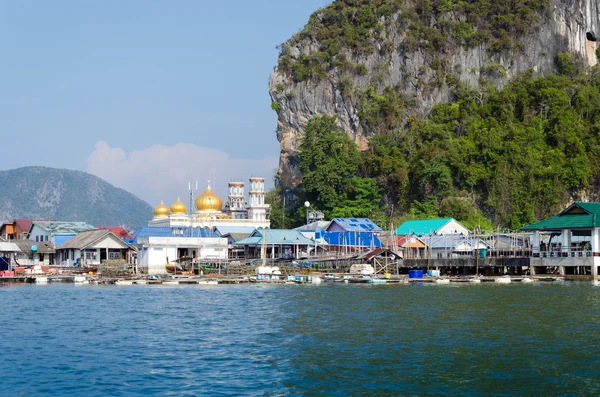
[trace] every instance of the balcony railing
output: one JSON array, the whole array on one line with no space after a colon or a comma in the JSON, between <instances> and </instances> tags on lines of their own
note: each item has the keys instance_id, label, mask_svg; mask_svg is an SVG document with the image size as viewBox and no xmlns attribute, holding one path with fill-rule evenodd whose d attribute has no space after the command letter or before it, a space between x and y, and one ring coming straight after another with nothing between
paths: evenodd
<instances>
[{"instance_id":1,"label":"balcony railing","mask_svg":"<svg viewBox=\"0 0 600 397\"><path fill-rule=\"evenodd\" d=\"M583 250L574 249L566 251L557 251L559 250L551 251L544 251L534 252L533 255L535 257L556 258L573 257L592 257L592 252L588 250Z\"/></svg>"}]
</instances>

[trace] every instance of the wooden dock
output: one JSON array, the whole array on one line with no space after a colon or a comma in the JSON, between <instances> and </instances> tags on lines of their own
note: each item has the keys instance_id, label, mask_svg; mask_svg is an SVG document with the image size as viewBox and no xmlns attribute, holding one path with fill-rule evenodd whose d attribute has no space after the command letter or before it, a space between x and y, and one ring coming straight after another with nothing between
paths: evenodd
<instances>
[{"instance_id":1,"label":"wooden dock","mask_svg":"<svg viewBox=\"0 0 600 397\"><path fill-rule=\"evenodd\" d=\"M231 285L254 283L269 284L312 284L314 278L319 278L318 283L369 284L419 284L426 283L430 284L471 283L552 282L565 281L565 278L550 275L532 276L447 276L435 277L425 276L421 278L409 278L403 275L385 278L358 276L350 276L330 278L323 278L322 274L316 273L311 276L302 275L297 277L283 277L279 279L259 279L253 276L223 277L168 277L159 278L155 277L133 278L104 278L91 275L87 276L77 275L33 275L4 277L0 277L0 283L23 283L34 284L63 283L109 285L218 285L222 284Z\"/></svg>"}]
</instances>

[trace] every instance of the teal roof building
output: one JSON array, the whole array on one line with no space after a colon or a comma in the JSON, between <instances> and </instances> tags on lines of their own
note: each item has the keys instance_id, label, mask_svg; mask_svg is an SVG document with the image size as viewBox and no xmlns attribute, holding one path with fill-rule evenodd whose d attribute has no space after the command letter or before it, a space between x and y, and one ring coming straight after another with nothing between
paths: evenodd
<instances>
[{"instance_id":1,"label":"teal roof building","mask_svg":"<svg viewBox=\"0 0 600 397\"><path fill-rule=\"evenodd\" d=\"M554 217L551 217L530 225L525 226L520 230L527 231L559 231L565 229L592 229L600 226L600 203L590 202L575 202Z\"/></svg>"},{"instance_id":2,"label":"teal roof building","mask_svg":"<svg viewBox=\"0 0 600 397\"><path fill-rule=\"evenodd\" d=\"M396 229L396 235L414 235L418 236L429 235L439 235L452 234L469 235L469 230L453 218L437 218L439 219L417 220L410 220L405 222Z\"/></svg>"}]
</instances>

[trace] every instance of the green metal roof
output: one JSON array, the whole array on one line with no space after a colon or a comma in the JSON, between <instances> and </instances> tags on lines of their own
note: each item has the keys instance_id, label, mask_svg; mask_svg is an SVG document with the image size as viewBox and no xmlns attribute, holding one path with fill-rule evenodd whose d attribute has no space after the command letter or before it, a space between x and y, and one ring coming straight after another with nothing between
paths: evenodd
<instances>
[{"instance_id":1,"label":"green metal roof","mask_svg":"<svg viewBox=\"0 0 600 397\"><path fill-rule=\"evenodd\" d=\"M561 214L576 206L581 208L588 212L591 215L595 214L596 215L600 215L600 203L596 202L575 202L564 210Z\"/></svg>"},{"instance_id":2,"label":"green metal roof","mask_svg":"<svg viewBox=\"0 0 600 397\"><path fill-rule=\"evenodd\" d=\"M536 223L525 226L520 230L549 230L572 229L588 229L597 227L600 219L600 203L576 202L571 205L554 217L548 218ZM584 213L569 213L574 207L578 207L584 211Z\"/></svg>"},{"instance_id":3,"label":"green metal roof","mask_svg":"<svg viewBox=\"0 0 600 397\"><path fill-rule=\"evenodd\" d=\"M396 229L396 235L406 235L413 234L419 236L430 234L434 233L452 220L454 218L438 218L440 219L418 220L410 220L405 222Z\"/></svg>"}]
</instances>

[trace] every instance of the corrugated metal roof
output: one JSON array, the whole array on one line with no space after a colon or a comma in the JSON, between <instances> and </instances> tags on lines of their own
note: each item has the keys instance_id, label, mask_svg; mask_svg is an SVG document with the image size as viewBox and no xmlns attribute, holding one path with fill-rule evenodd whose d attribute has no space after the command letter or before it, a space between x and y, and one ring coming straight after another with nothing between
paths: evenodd
<instances>
[{"instance_id":1,"label":"corrugated metal roof","mask_svg":"<svg viewBox=\"0 0 600 397\"><path fill-rule=\"evenodd\" d=\"M557 216L543 220L534 224L525 226L520 230L540 230L544 229L553 230L567 229L586 228L594 228L594 219L595 215L583 214L570 214L568 215L563 215Z\"/></svg>"},{"instance_id":2,"label":"corrugated metal roof","mask_svg":"<svg viewBox=\"0 0 600 397\"><path fill-rule=\"evenodd\" d=\"M215 227L214 231L220 236L222 236L229 233L245 233L249 235L250 234L255 230L255 228L250 226L217 226L219 227Z\"/></svg>"},{"instance_id":3,"label":"corrugated metal roof","mask_svg":"<svg viewBox=\"0 0 600 397\"><path fill-rule=\"evenodd\" d=\"M335 223L337 224L346 231L355 232L378 232L383 230L368 218L334 218L331 222L327 229L331 228L331 225Z\"/></svg>"},{"instance_id":4,"label":"corrugated metal roof","mask_svg":"<svg viewBox=\"0 0 600 397\"><path fill-rule=\"evenodd\" d=\"M114 234L123 239L132 239L133 237L134 236L130 235L128 231L123 228L125 227L119 226L96 226L97 229L105 230L109 230L113 232Z\"/></svg>"},{"instance_id":5,"label":"corrugated metal roof","mask_svg":"<svg viewBox=\"0 0 600 397\"><path fill-rule=\"evenodd\" d=\"M54 221L32 221L32 227L36 225L54 234L75 234L83 231L90 230L95 230L95 227L85 222L76 222Z\"/></svg>"},{"instance_id":6,"label":"corrugated metal roof","mask_svg":"<svg viewBox=\"0 0 600 397\"><path fill-rule=\"evenodd\" d=\"M399 258L402 256L400 254L393 251L389 249L383 248L377 248L372 250L371 250L361 254L356 257L358 259L362 259L366 261L368 261L378 256L388 256L388 257L392 255L397 258Z\"/></svg>"},{"instance_id":7,"label":"corrugated metal roof","mask_svg":"<svg viewBox=\"0 0 600 397\"><path fill-rule=\"evenodd\" d=\"M530 225L525 226L520 230L550 230L573 229L583 228L588 229L600 226L600 203L594 202L575 202L557 215Z\"/></svg>"},{"instance_id":8,"label":"corrugated metal roof","mask_svg":"<svg viewBox=\"0 0 600 397\"><path fill-rule=\"evenodd\" d=\"M236 242L242 240L248 237L249 237L249 233L228 233L221 236L221 237L225 238L226 237L231 237L235 243Z\"/></svg>"},{"instance_id":9,"label":"corrugated metal roof","mask_svg":"<svg viewBox=\"0 0 600 397\"><path fill-rule=\"evenodd\" d=\"M324 232L323 237L327 244L331 245L342 246L379 247L384 246L375 234L370 232Z\"/></svg>"},{"instance_id":10,"label":"corrugated metal roof","mask_svg":"<svg viewBox=\"0 0 600 397\"><path fill-rule=\"evenodd\" d=\"M38 253L54 253L55 249L54 245L50 242L35 242L34 240L30 240L14 240L13 242L20 248L22 252L30 252L33 245L36 245L38 249L37 250Z\"/></svg>"},{"instance_id":11,"label":"corrugated metal roof","mask_svg":"<svg viewBox=\"0 0 600 397\"><path fill-rule=\"evenodd\" d=\"M0 242L0 252L21 252L20 248L14 243L12 242Z\"/></svg>"},{"instance_id":12,"label":"corrugated metal roof","mask_svg":"<svg viewBox=\"0 0 600 397\"><path fill-rule=\"evenodd\" d=\"M280 244L284 245L291 244L302 244L300 245L314 244L314 242L303 235L298 231L294 230L274 229L257 229L247 238L239 241L234 244L239 245L248 245L263 244L263 238L266 244Z\"/></svg>"},{"instance_id":13,"label":"corrugated metal roof","mask_svg":"<svg viewBox=\"0 0 600 397\"><path fill-rule=\"evenodd\" d=\"M20 219L15 219L15 221L14 221L19 230L24 231L29 231L32 223L33 222L32 220Z\"/></svg>"},{"instance_id":14,"label":"corrugated metal roof","mask_svg":"<svg viewBox=\"0 0 600 397\"><path fill-rule=\"evenodd\" d=\"M122 244L123 248L129 248L133 249L133 247L131 246L109 230L101 230L95 229L93 230L83 231L56 248L57 250L68 249L84 249L106 238L112 238L116 241Z\"/></svg>"},{"instance_id":15,"label":"corrugated metal roof","mask_svg":"<svg viewBox=\"0 0 600 397\"><path fill-rule=\"evenodd\" d=\"M326 230L328 226L329 226L331 222L329 221L316 221L305 225L299 226L301 227L294 228L294 230L303 231L317 231Z\"/></svg>"},{"instance_id":16,"label":"corrugated metal roof","mask_svg":"<svg viewBox=\"0 0 600 397\"><path fill-rule=\"evenodd\" d=\"M422 238L421 240L432 249L453 249L464 242L465 243L471 246L473 246L478 242L489 247L489 244L482 240L477 238L473 238L467 237L463 235L433 235Z\"/></svg>"},{"instance_id":17,"label":"corrugated metal roof","mask_svg":"<svg viewBox=\"0 0 600 397\"><path fill-rule=\"evenodd\" d=\"M396 229L396 235L406 235L413 234L419 236L427 234L434 234L440 229L448 223L454 219L452 218L437 218L439 219L419 220L409 220L405 222Z\"/></svg>"},{"instance_id":18,"label":"corrugated metal roof","mask_svg":"<svg viewBox=\"0 0 600 397\"><path fill-rule=\"evenodd\" d=\"M246 238L236 242L234 242L234 245L258 245L262 244L262 238L260 237L248 237Z\"/></svg>"}]
</instances>

